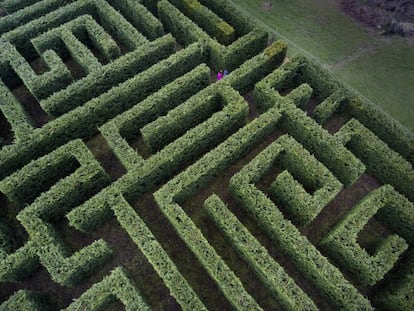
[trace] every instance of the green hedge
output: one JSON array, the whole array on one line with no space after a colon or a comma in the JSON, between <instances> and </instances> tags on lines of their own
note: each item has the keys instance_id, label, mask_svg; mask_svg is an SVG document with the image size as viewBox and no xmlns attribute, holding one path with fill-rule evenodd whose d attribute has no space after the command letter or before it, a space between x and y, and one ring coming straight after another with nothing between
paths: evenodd
<instances>
[{"instance_id":1,"label":"green hedge","mask_svg":"<svg viewBox=\"0 0 414 311\"><path fill-rule=\"evenodd\" d=\"M108 275L104 277L102 281L96 283L86 291L66 308L63 310L68 311L75 311L82 310L95 311L102 310L116 300L120 300L127 311L134 311L138 310L149 311L151 309L142 297L140 292L130 279L126 273L121 267L117 267Z\"/></svg>"},{"instance_id":2,"label":"green hedge","mask_svg":"<svg viewBox=\"0 0 414 311\"><path fill-rule=\"evenodd\" d=\"M101 125L114 116L128 109L138 102L142 100L166 84L190 70L202 62L205 58L202 46L198 44L194 44L183 50L158 63L142 73L135 76L98 97L91 100L82 106L44 125L41 129L34 131L23 143L13 145L13 148L3 148L0 152L0 177L2 177L28 162L32 158L45 153L51 150L57 146L66 142L72 138L87 137L96 132L96 127Z\"/></svg>"},{"instance_id":3,"label":"green hedge","mask_svg":"<svg viewBox=\"0 0 414 311\"><path fill-rule=\"evenodd\" d=\"M164 32L161 22L149 11L138 1L130 0L114 0L116 1L111 1L111 5L118 9L131 23L133 25L144 35L150 40L154 40L159 37L163 36Z\"/></svg>"},{"instance_id":4,"label":"green hedge","mask_svg":"<svg viewBox=\"0 0 414 311\"><path fill-rule=\"evenodd\" d=\"M284 121L281 126L292 136L298 141L329 169L343 183L348 186L354 183L364 172L365 168L364 164L342 145L339 139L332 136L324 129L312 119L307 116L305 112L295 107L290 103L286 103L284 108Z\"/></svg>"},{"instance_id":5,"label":"green hedge","mask_svg":"<svg viewBox=\"0 0 414 311\"><path fill-rule=\"evenodd\" d=\"M5 311L17 311L15 310L24 311L42 311L46 310L45 304L40 300L38 296L29 291L25 290L20 290L16 292L0 305L0 310Z\"/></svg>"},{"instance_id":6,"label":"green hedge","mask_svg":"<svg viewBox=\"0 0 414 311\"><path fill-rule=\"evenodd\" d=\"M202 5L196 0L170 0L170 3L174 4L178 8L186 15L191 19L200 27L213 38L215 38L220 44L227 45L231 44L235 38L235 32L234 28L206 7Z\"/></svg>"},{"instance_id":7,"label":"green hedge","mask_svg":"<svg viewBox=\"0 0 414 311\"><path fill-rule=\"evenodd\" d=\"M38 54L42 55L45 51L49 50L51 46L53 46L53 50L63 57L68 57L66 50L71 48L69 41L66 45L66 49L63 41L62 43L62 34L69 31L75 35L79 40L86 40L89 38L95 48L100 51L102 55L108 62L120 56L121 52L117 44L101 25L96 22L91 15L82 15L60 26L43 33L32 40L31 41Z\"/></svg>"},{"instance_id":8,"label":"green hedge","mask_svg":"<svg viewBox=\"0 0 414 311\"><path fill-rule=\"evenodd\" d=\"M120 162L129 170L143 162L143 158L128 144L127 140L139 134L139 129L146 124L156 120L158 116L166 114L168 110L177 106L209 84L209 77L210 73L209 69L205 64L201 64L190 72L175 80L133 107L127 111L111 120L107 123L100 127L100 131L108 144L114 152Z\"/></svg>"},{"instance_id":9,"label":"green hedge","mask_svg":"<svg viewBox=\"0 0 414 311\"><path fill-rule=\"evenodd\" d=\"M370 303L352 284L347 281L338 269L329 262L299 231L290 221L286 220L275 204L261 191L254 185L266 171L270 167L267 160L268 154L263 151L238 173L231 178L230 183L230 191L233 196L258 223L263 230L267 233L290 259L305 278L309 280L334 307L343 310L372 310Z\"/></svg>"},{"instance_id":10,"label":"green hedge","mask_svg":"<svg viewBox=\"0 0 414 311\"><path fill-rule=\"evenodd\" d=\"M314 158L310 153L292 138L286 135L281 137L275 142L263 151L269 157L265 159L271 167L273 163L287 170L277 176L275 181L271 185L268 191L272 199L284 207L297 225L305 225L312 221L319 213L338 193L341 189L342 185L328 169ZM294 179L295 176L303 185L303 186ZM278 146L282 146L282 149Z\"/></svg>"},{"instance_id":11,"label":"green hedge","mask_svg":"<svg viewBox=\"0 0 414 311\"><path fill-rule=\"evenodd\" d=\"M310 85L306 83L302 83L297 87L290 92L286 97L290 99L296 106L300 108L304 108L304 107L311 97L313 93L313 89Z\"/></svg>"},{"instance_id":12,"label":"green hedge","mask_svg":"<svg viewBox=\"0 0 414 311\"><path fill-rule=\"evenodd\" d=\"M3 255L0 259L0 282L16 282L21 280L25 278L39 266L39 262L38 257L36 251L36 245L30 241L12 253L3 253Z\"/></svg>"},{"instance_id":13,"label":"green hedge","mask_svg":"<svg viewBox=\"0 0 414 311\"><path fill-rule=\"evenodd\" d=\"M242 94L253 88L255 84L261 80L265 76L274 70L277 66L281 64L286 55L287 45L284 41L278 40L268 47L260 54L244 62L241 66L230 73L223 81L225 81Z\"/></svg>"},{"instance_id":14,"label":"green hedge","mask_svg":"<svg viewBox=\"0 0 414 311\"><path fill-rule=\"evenodd\" d=\"M41 1L27 0L22 1L10 0L7 0L0 3L9 14L10 15L3 16L0 20L0 35L20 26L25 24L34 19L38 18L59 7L74 1L75 0L45 0ZM29 1L32 2L38 2L33 5L23 8Z\"/></svg>"},{"instance_id":15,"label":"green hedge","mask_svg":"<svg viewBox=\"0 0 414 311\"><path fill-rule=\"evenodd\" d=\"M340 107L346 98L343 90L338 90L333 93L324 100L319 104L318 104L314 110L313 118L320 124L324 124Z\"/></svg>"},{"instance_id":16,"label":"green hedge","mask_svg":"<svg viewBox=\"0 0 414 311\"><path fill-rule=\"evenodd\" d=\"M366 196L344 216L344 217L322 241L321 246L333 257L349 270L353 275L361 284L370 286L374 285L383 278L386 273L392 268L399 258L402 253L408 248L408 244L402 238L397 235L391 235L385 238L377 247L375 251L375 255L371 255L359 245L357 241L359 232L362 231L368 222L378 211L386 205L384 192L388 188L380 188L371 192Z\"/></svg>"},{"instance_id":17,"label":"green hedge","mask_svg":"<svg viewBox=\"0 0 414 311\"><path fill-rule=\"evenodd\" d=\"M238 8L231 3L231 1L213 0L199 0L202 4L208 8L227 22L234 27L236 32L236 36L239 37L246 34L259 26L252 18L247 17L240 12Z\"/></svg>"},{"instance_id":18,"label":"green hedge","mask_svg":"<svg viewBox=\"0 0 414 311\"><path fill-rule=\"evenodd\" d=\"M0 181L0 190L7 196L9 200L22 203L31 201L44 190L45 186L52 186L49 181L57 177L62 178L73 172L80 166L87 167L93 163L94 159L80 141L74 141L57 149L51 153L32 161L21 169L4 179Z\"/></svg>"},{"instance_id":19,"label":"green hedge","mask_svg":"<svg viewBox=\"0 0 414 311\"><path fill-rule=\"evenodd\" d=\"M414 243L414 204L407 199L407 198L396 191L389 185L381 186L378 196L382 203L378 203L385 206L379 210L376 216L379 219L404 239L409 242L410 245Z\"/></svg>"},{"instance_id":20,"label":"green hedge","mask_svg":"<svg viewBox=\"0 0 414 311\"><path fill-rule=\"evenodd\" d=\"M161 150L162 148L182 135L188 130L207 119L215 113L223 109L225 105L229 105L233 102L240 100L239 95L232 89L226 85L222 86L211 85L198 93L180 105L170 111L164 116L162 116L142 127L140 131L144 142L150 150L155 151Z\"/></svg>"},{"instance_id":21,"label":"green hedge","mask_svg":"<svg viewBox=\"0 0 414 311\"><path fill-rule=\"evenodd\" d=\"M30 117L29 117L20 103L14 96L0 78L0 101L1 103L0 108L1 112L4 116L10 125L14 135L14 141L17 142L27 136L33 129L33 122Z\"/></svg>"},{"instance_id":22,"label":"green hedge","mask_svg":"<svg viewBox=\"0 0 414 311\"><path fill-rule=\"evenodd\" d=\"M46 97L52 93L59 90L72 82L72 77L68 69L56 53L52 51L45 52L42 58L48 66L50 70L40 75L36 74L31 66L10 43L0 39L0 55L1 59L0 64L0 68L6 68L8 64L21 79L31 93L39 100Z\"/></svg>"},{"instance_id":23,"label":"green hedge","mask_svg":"<svg viewBox=\"0 0 414 311\"><path fill-rule=\"evenodd\" d=\"M347 106L352 115L359 121L384 141L393 149L398 152L414 166L414 135L404 128L397 122L386 115L377 108L370 104L356 97L352 97Z\"/></svg>"},{"instance_id":24,"label":"green hedge","mask_svg":"<svg viewBox=\"0 0 414 311\"><path fill-rule=\"evenodd\" d=\"M120 191L131 198L146 192L156 190L156 185L164 180L173 177L179 170L181 166L211 148L217 141L216 136L220 134L220 139L229 132L229 122L224 113L217 113L215 118L191 130L137 167L114 183L111 187L105 189L82 205L68 213L67 217L71 225L79 230L86 232L93 230L112 215L111 208L112 196ZM231 138L225 145L218 153L211 152L207 162L198 166L199 174L203 173L203 166L208 168L208 164L220 162L220 152L228 149L227 161L232 161L245 152L253 147L271 131L276 129L281 116L276 108L250 122ZM232 153L230 146L242 144L237 153ZM204 174L205 178L211 178L210 174Z\"/></svg>"},{"instance_id":25,"label":"green hedge","mask_svg":"<svg viewBox=\"0 0 414 311\"><path fill-rule=\"evenodd\" d=\"M226 207L217 195L211 195L204 203L204 207L207 211L209 216L216 224L232 245L250 266L258 277L281 305L284 310L319 310L314 303L302 290L277 262L270 256L266 249L260 243Z\"/></svg>"},{"instance_id":26,"label":"green hedge","mask_svg":"<svg viewBox=\"0 0 414 311\"><path fill-rule=\"evenodd\" d=\"M6 14L10 14L14 12L22 9L31 5L32 5L38 1L36 0L5 0L0 2L0 6L8 13Z\"/></svg>"},{"instance_id":27,"label":"green hedge","mask_svg":"<svg viewBox=\"0 0 414 311\"><path fill-rule=\"evenodd\" d=\"M67 88L54 94L48 98L40 102L43 109L51 115L57 117L75 108L109 90L113 87L131 78L139 72L148 69L151 65L155 64L163 59L173 53L174 47L174 40L169 34L155 41L143 46L142 48L127 54L111 63L101 67L101 69L72 84Z\"/></svg>"},{"instance_id":28,"label":"green hedge","mask_svg":"<svg viewBox=\"0 0 414 311\"><path fill-rule=\"evenodd\" d=\"M129 174L125 175L116 182L112 188L106 189L98 196L94 197L78 208L67 215L71 225L82 231L90 231L111 215L108 204L101 201L99 196L110 197L114 190L117 189L130 197L132 197L154 189L154 186L166 179L173 177L179 170L182 166L187 164L222 141L232 133L245 124L246 119L248 112L248 105L240 95L225 84L215 84L213 88L218 88L223 95L229 102L222 110L212 115L209 119L189 130L183 135L149 158L130 170Z\"/></svg>"},{"instance_id":29,"label":"green hedge","mask_svg":"<svg viewBox=\"0 0 414 311\"><path fill-rule=\"evenodd\" d=\"M237 68L247 60L261 52L266 47L267 39L267 33L259 28L253 30L239 38L231 44L227 46L222 45L216 40L212 38L192 21L166 0L161 0L158 4L159 15L164 27L176 37L180 44L186 45L198 41L206 41L209 52L208 63L209 67L216 71L220 69L227 69L231 71Z\"/></svg>"},{"instance_id":30,"label":"green hedge","mask_svg":"<svg viewBox=\"0 0 414 311\"><path fill-rule=\"evenodd\" d=\"M187 214L184 211L178 203L176 203L174 197L180 193L182 186L186 186L190 179L186 176L187 180L181 180L181 174L175 178L160 189L154 195L156 201L163 213L169 220L177 232L180 237L194 254L210 276L216 283L225 296L236 310L262 310L255 300L250 296L243 286L241 282L215 250L209 243L202 233ZM197 179L193 178L191 182L197 182Z\"/></svg>"},{"instance_id":31,"label":"green hedge","mask_svg":"<svg viewBox=\"0 0 414 311\"><path fill-rule=\"evenodd\" d=\"M366 165L368 173L371 174L384 184L391 184L395 189L403 194L412 201L414 201L414 171L413 166L396 152L391 149L381 140L359 122L353 119L344 125L336 135L349 150L350 150Z\"/></svg>"},{"instance_id":32,"label":"green hedge","mask_svg":"<svg viewBox=\"0 0 414 311\"><path fill-rule=\"evenodd\" d=\"M379 290L375 295L374 300L381 309L389 311L410 311L414 309L414 254L411 248L411 253L407 257L407 263L399 269L397 273L393 273L391 277L387 281L384 287Z\"/></svg>"},{"instance_id":33,"label":"green hedge","mask_svg":"<svg viewBox=\"0 0 414 311\"><path fill-rule=\"evenodd\" d=\"M79 16L89 14L101 22L107 32L113 37L120 41L128 50L134 50L149 41L141 34L118 12L104 0L78 0L78 1L59 8L47 14L36 15L37 9L35 15L36 19L30 21L26 19L27 24L19 23L20 26L4 34L3 38L17 47L29 61L33 60L37 56L34 50L30 43L30 39L36 37L42 33L57 27L74 19ZM19 15L23 10L14 14Z\"/></svg>"},{"instance_id":34,"label":"green hedge","mask_svg":"<svg viewBox=\"0 0 414 311\"><path fill-rule=\"evenodd\" d=\"M195 310L207 310L197 295L182 275L166 252L158 242L144 222L128 203L122 196L118 196L118 201L112 205L115 216L122 227L128 234L134 242L143 253L170 291L172 295L180 305L182 309L190 311Z\"/></svg>"},{"instance_id":35,"label":"green hedge","mask_svg":"<svg viewBox=\"0 0 414 311\"><path fill-rule=\"evenodd\" d=\"M96 241L87 247L68 257L68 252L54 229L46 222L60 216L72 208L78 205L109 183L109 178L82 141L76 140L62 147L51 156L42 158L22 169L27 174L31 174L30 179L44 172L37 167L50 165L47 161L54 157L58 157L61 151L76 156L81 165L74 173L58 182L47 191L43 193L29 206L20 211L17 217L30 236L41 262L49 272L53 280L60 284L70 286L74 285L98 265L107 260L112 252L103 240Z\"/></svg>"},{"instance_id":36,"label":"green hedge","mask_svg":"<svg viewBox=\"0 0 414 311\"><path fill-rule=\"evenodd\" d=\"M124 18L122 14L114 9L107 1L103 0L95 0L93 2L95 11L95 15L97 19L101 22L105 29L112 37L117 39L130 51L134 50L148 43L148 39L136 29L128 20Z\"/></svg>"}]
</instances>

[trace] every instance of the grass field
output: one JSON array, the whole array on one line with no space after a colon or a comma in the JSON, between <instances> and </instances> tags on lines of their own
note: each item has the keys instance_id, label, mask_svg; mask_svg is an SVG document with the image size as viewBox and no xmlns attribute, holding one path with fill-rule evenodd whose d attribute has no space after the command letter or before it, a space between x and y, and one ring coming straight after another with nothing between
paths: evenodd
<instances>
[{"instance_id":1,"label":"grass field","mask_svg":"<svg viewBox=\"0 0 414 311\"><path fill-rule=\"evenodd\" d=\"M313 57L334 73L347 84L363 95L414 133L414 46L404 39L396 37L392 38L378 37L356 24L354 20L341 12L337 1L327 0L308 1L304 0L273 0L271 9L263 9L263 0L246 0L231 1L247 13L260 20L270 30L274 30L276 37L282 37L290 42L290 55L300 52L305 53Z\"/></svg>"}]
</instances>

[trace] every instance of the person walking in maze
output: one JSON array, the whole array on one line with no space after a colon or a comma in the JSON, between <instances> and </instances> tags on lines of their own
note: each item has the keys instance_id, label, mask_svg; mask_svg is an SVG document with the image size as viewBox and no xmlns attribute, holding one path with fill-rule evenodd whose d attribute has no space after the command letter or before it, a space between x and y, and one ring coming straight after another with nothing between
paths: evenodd
<instances>
[{"instance_id":1,"label":"person walking in maze","mask_svg":"<svg viewBox=\"0 0 414 311\"><path fill-rule=\"evenodd\" d=\"M222 70L218 70L220 71L217 73L217 80L221 80L223 78L223 74Z\"/></svg>"},{"instance_id":2,"label":"person walking in maze","mask_svg":"<svg viewBox=\"0 0 414 311\"><path fill-rule=\"evenodd\" d=\"M230 73L225 69L224 69L223 75L223 79L225 77Z\"/></svg>"}]
</instances>

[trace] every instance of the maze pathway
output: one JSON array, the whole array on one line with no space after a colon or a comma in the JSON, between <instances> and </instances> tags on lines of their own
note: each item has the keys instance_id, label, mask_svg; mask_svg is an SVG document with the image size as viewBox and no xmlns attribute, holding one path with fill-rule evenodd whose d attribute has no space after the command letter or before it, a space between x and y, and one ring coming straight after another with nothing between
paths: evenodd
<instances>
[{"instance_id":1,"label":"maze pathway","mask_svg":"<svg viewBox=\"0 0 414 311\"><path fill-rule=\"evenodd\" d=\"M0 9L0 310L414 310L414 136L353 93L312 60L300 55L286 59L287 44L280 40L271 42L263 28L234 8L229 1L216 0L2 0ZM218 70L230 71L223 79L216 80Z\"/></svg>"}]
</instances>

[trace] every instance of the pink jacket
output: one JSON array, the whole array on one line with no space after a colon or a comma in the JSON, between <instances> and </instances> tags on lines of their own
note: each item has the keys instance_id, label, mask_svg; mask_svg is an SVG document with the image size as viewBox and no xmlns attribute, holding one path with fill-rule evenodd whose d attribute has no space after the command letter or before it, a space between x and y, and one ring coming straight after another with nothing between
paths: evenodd
<instances>
[{"instance_id":1,"label":"pink jacket","mask_svg":"<svg viewBox=\"0 0 414 311\"><path fill-rule=\"evenodd\" d=\"M224 75L220 72L218 72L217 76L217 80L221 80L223 76Z\"/></svg>"}]
</instances>

